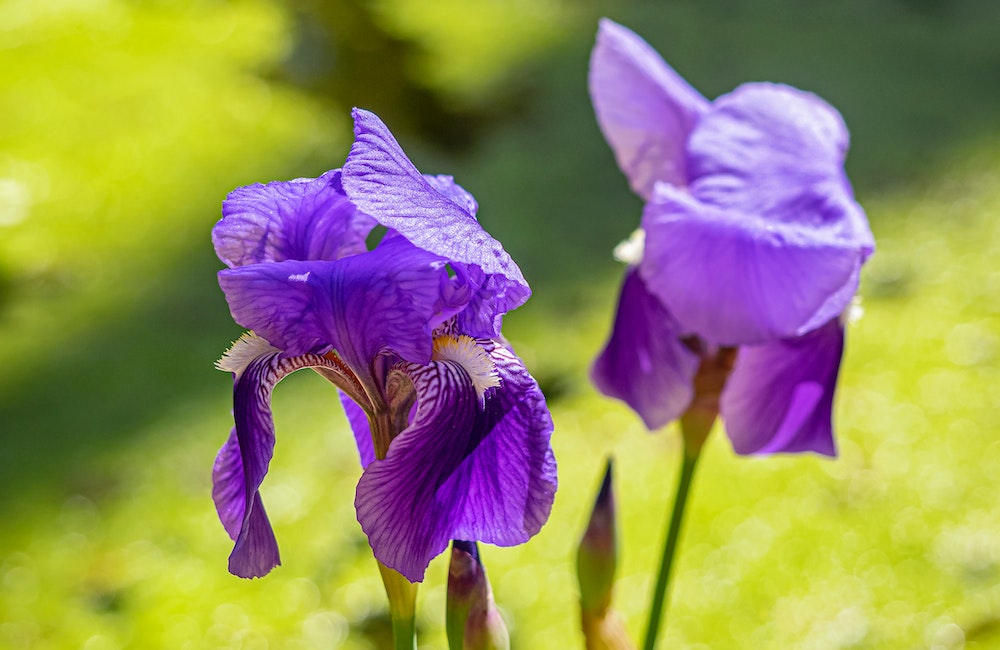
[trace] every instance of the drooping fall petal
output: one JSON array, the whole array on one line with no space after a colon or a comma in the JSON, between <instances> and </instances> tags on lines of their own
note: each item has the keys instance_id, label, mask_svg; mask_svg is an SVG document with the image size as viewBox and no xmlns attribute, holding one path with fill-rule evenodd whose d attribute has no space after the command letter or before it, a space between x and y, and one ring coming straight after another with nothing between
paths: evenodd
<instances>
[{"instance_id":1,"label":"drooping fall petal","mask_svg":"<svg viewBox=\"0 0 1000 650\"><path fill-rule=\"evenodd\" d=\"M832 319L823 326L800 337L770 342L756 346L744 346L739 351L735 366L721 397L721 410L728 434L738 454L763 454L810 451L832 456L836 454L832 423L832 404L844 343L844 329L838 319Z\"/></svg>"},{"instance_id":2,"label":"drooping fall petal","mask_svg":"<svg viewBox=\"0 0 1000 650\"><path fill-rule=\"evenodd\" d=\"M540 392L517 358L501 345L487 351L496 364L501 386L487 390L483 404L469 375L459 363L438 360L426 366L407 365L393 372L405 372L416 388L418 404L411 425L393 440L385 459L371 462L360 479L355 500L359 521L368 536L376 558L414 582L422 580L428 561L443 551L451 539L469 539L505 546L523 543L540 529L548 516L556 488L555 463L549 443L552 424Z\"/></svg>"},{"instance_id":3,"label":"drooping fall petal","mask_svg":"<svg viewBox=\"0 0 1000 650\"><path fill-rule=\"evenodd\" d=\"M692 379L698 367L699 359L681 341L682 330L657 297L650 294L636 269L632 268L627 273L621 290L618 309L610 339L592 367L591 376L598 389L605 394L622 400L638 413L650 430L655 430L678 418L692 400Z\"/></svg>"},{"instance_id":4,"label":"drooping fall petal","mask_svg":"<svg viewBox=\"0 0 1000 650\"><path fill-rule=\"evenodd\" d=\"M337 370L336 366L325 358L313 355L286 358L277 350L245 337L234 346L255 347L260 353L239 367L223 367L234 372L234 408L235 428L218 455L213 471L213 497L221 521L235 543L229 563L231 573L247 578L263 576L280 563L276 541L258 492L265 476L274 450L274 425L270 407L271 394L275 385L291 372L308 367L322 367Z\"/></svg>"}]
</instances>

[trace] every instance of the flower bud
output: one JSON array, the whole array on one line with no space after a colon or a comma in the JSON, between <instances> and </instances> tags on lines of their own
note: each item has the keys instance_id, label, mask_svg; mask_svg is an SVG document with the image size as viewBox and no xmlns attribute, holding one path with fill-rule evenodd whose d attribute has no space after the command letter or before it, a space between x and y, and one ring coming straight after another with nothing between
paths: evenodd
<instances>
[{"instance_id":1,"label":"flower bud","mask_svg":"<svg viewBox=\"0 0 1000 650\"><path fill-rule=\"evenodd\" d=\"M580 589L581 623L588 650L627 650L634 647L628 636L621 618L611 607L617 559L617 538L615 508L612 484L612 463L609 458L602 484L596 499L587 528L578 546L577 561L577 572Z\"/></svg>"},{"instance_id":2,"label":"flower bud","mask_svg":"<svg viewBox=\"0 0 1000 650\"><path fill-rule=\"evenodd\" d=\"M612 485L612 463L609 459L603 481L595 502L588 525L578 546L577 561L577 572L580 588L582 610L596 614L603 612L610 606L617 560L617 542L614 499Z\"/></svg>"},{"instance_id":3,"label":"flower bud","mask_svg":"<svg viewBox=\"0 0 1000 650\"><path fill-rule=\"evenodd\" d=\"M510 646L508 631L493 598L493 594L478 552L477 543L453 540L449 573L446 612L446 629L450 650L508 650Z\"/></svg>"}]
</instances>

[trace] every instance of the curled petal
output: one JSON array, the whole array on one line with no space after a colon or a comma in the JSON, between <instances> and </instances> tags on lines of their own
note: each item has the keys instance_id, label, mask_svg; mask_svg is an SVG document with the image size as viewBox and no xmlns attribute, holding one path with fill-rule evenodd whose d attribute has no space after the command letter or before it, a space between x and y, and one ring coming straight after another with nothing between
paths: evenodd
<instances>
[{"instance_id":1,"label":"curled petal","mask_svg":"<svg viewBox=\"0 0 1000 650\"><path fill-rule=\"evenodd\" d=\"M493 280L480 290L480 299L488 309L490 332L470 332L476 335L498 335L502 315L522 304L531 293L520 270L501 245L480 226L471 210L475 204L470 195L446 177L424 177L412 164L385 125L371 112L354 109L356 139L343 169L343 185L351 201L386 227L396 231L418 247L444 257L453 264L474 265Z\"/></svg>"},{"instance_id":2,"label":"curled petal","mask_svg":"<svg viewBox=\"0 0 1000 650\"><path fill-rule=\"evenodd\" d=\"M594 364L591 375L596 387L604 394L622 400L638 413L649 430L655 430L680 417L691 401L693 393L692 383L699 364L699 358L680 341L682 330L657 297L649 292L635 268L629 268L622 286L617 313L610 339Z\"/></svg>"},{"instance_id":3,"label":"curled petal","mask_svg":"<svg viewBox=\"0 0 1000 650\"><path fill-rule=\"evenodd\" d=\"M832 426L832 403L844 345L844 330L838 319L832 319L824 325L800 337L740 348L734 369L721 396L721 411L728 434L738 454L764 454L811 451L832 456L836 454Z\"/></svg>"},{"instance_id":4,"label":"curled petal","mask_svg":"<svg viewBox=\"0 0 1000 650\"><path fill-rule=\"evenodd\" d=\"M272 457L275 439L270 400L274 386L292 371L307 367L322 367L337 370L336 364L315 354L283 359L277 350L265 353L253 360L236 376L234 384L234 403L235 429L219 453L213 471L213 497L221 521L235 543L229 562L229 571L241 577L250 578L263 576L280 563L277 545L258 492Z\"/></svg>"},{"instance_id":5,"label":"curled petal","mask_svg":"<svg viewBox=\"0 0 1000 650\"><path fill-rule=\"evenodd\" d=\"M374 220L361 212L347 199L340 182L341 170L333 170L315 179L300 179L241 187L231 192L223 203L223 217L213 229L212 236L217 255L229 267L287 260L332 260L366 251L366 236L376 224Z\"/></svg>"},{"instance_id":6,"label":"curled petal","mask_svg":"<svg viewBox=\"0 0 1000 650\"><path fill-rule=\"evenodd\" d=\"M688 136L701 116L709 107L709 102L672 69L653 48L632 31L607 19L602 19L590 62L589 75L589 89L598 122L633 190L645 199L649 198L656 180L683 186L688 180L685 146Z\"/></svg>"},{"instance_id":7,"label":"curled petal","mask_svg":"<svg viewBox=\"0 0 1000 650\"><path fill-rule=\"evenodd\" d=\"M673 187L660 183L643 213L643 226L646 232L645 256L640 265L641 277L679 322L683 331L696 333L711 343L730 346L757 343L800 335L815 327L819 318L843 312L857 288L859 270L866 256L865 249L839 237L825 237L823 231L807 224L768 221L760 217L704 203Z\"/></svg>"},{"instance_id":8,"label":"curled petal","mask_svg":"<svg viewBox=\"0 0 1000 650\"><path fill-rule=\"evenodd\" d=\"M369 252L330 262L307 262L291 261L254 265L220 271L219 280L235 321L253 330L290 356L334 349L368 387L374 386L370 371L371 361L386 348L408 360L425 363L431 356L431 329L442 306L442 287L447 285L447 270L440 258L415 247L404 239L395 237Z\"/></svg>"},{"instance_id":9,"label":"curled petal","mask_svg":"<svg viewBox=\"0 0 1000 650\"><path fill-rule=\"evenodd\" d=\"M502 386L487 391L482 409L472 380L459 363L439 360L426 366L407 364L402 367L416 387L418 403L412 424L392 441L386 458L370 463L359 482L355 501L359 521L368 537L376 557L412 581L422 581L428 563L454 538L504 545L520 544L536 533L547 519L556 488L555 463L549 442L552 424L541 393L518 359L508 349L486 342L487 351L496 364Z\"/></svg>"}]
</instances>

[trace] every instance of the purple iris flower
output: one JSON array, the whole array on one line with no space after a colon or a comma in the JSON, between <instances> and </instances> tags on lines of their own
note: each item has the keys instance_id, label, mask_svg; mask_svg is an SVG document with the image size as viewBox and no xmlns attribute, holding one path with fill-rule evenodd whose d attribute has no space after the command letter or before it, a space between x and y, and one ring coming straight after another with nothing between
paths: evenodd
<instances>
[{"instance_id":1,"label":"purple iris flower","mask_svg":"<svg viewBox=\"0 0 1000 650\"><path fill-rule=\"evenodd\" d=\"M778 83L747 83L711 102L686 83L640 36L605 18L600 26L590 65L589 87L598 122L633 190L646 201L640 230L616 252L629 263L610 340L593 367L592 377L600 390L629 404L652 430L678 418L693 403L695 375L702 360L730 347L737 350L735 363L718 404L734 449L741 454L811 451L835 455L830 411L844 343L843 316L852 304L862 265L874 251L874 239L843 169L849 135L838 111L816 96Z\"/></svg>"},{"instance_id":2,"label":"purple iris flower","mask_svg":"<svg viewBox=\"0 0 1000 650\"><path fill-rule=\"evenodd\" d=\"M356 490L356 514L377 559L412 581L422 581L427 564L454 538L507 546L522 543L539 531L548 516L556 488L556 468L550 441L552 422L539 386L500 335L502 315L525 301L531 293L514 261L476 221L476 200L449 177L420 175L381 120L370 112L354 110L356 140L344 166L316 178L241 187L230 194L223 205L223 218L212 231L217 256L229 267L218 274L234 320L251 331L233 345L218 366L234 374L234 429L215 461L213 495L220 518L235 543L228 567L241 577L262 577L281 561L259 492L276 442L269 398L276 383L294 370L312 368L336 385L351 425L364 469ZM378 223L387 230L371 251L365 243Z\"/></svg>"}]
</instances>

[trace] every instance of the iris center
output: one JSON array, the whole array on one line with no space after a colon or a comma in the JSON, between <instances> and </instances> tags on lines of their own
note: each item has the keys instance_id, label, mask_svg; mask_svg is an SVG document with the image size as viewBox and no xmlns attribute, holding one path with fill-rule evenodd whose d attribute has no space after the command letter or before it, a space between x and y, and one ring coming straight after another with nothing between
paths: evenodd
<instances>
[{"instance_id":1,"label":"iris center","mask_svg":"<svg viewBox=\"0 0 1000 650\"><path fill-rule=\"evenodd\" d=\"M487 389L500 386L500 380L495 364L482 346L477 343L475 339L466 335L444 335L434 338L432 359L436 361L451 361L460 365L470 377L478 395L482 399Z\"/></svg>"}]
</instances>

